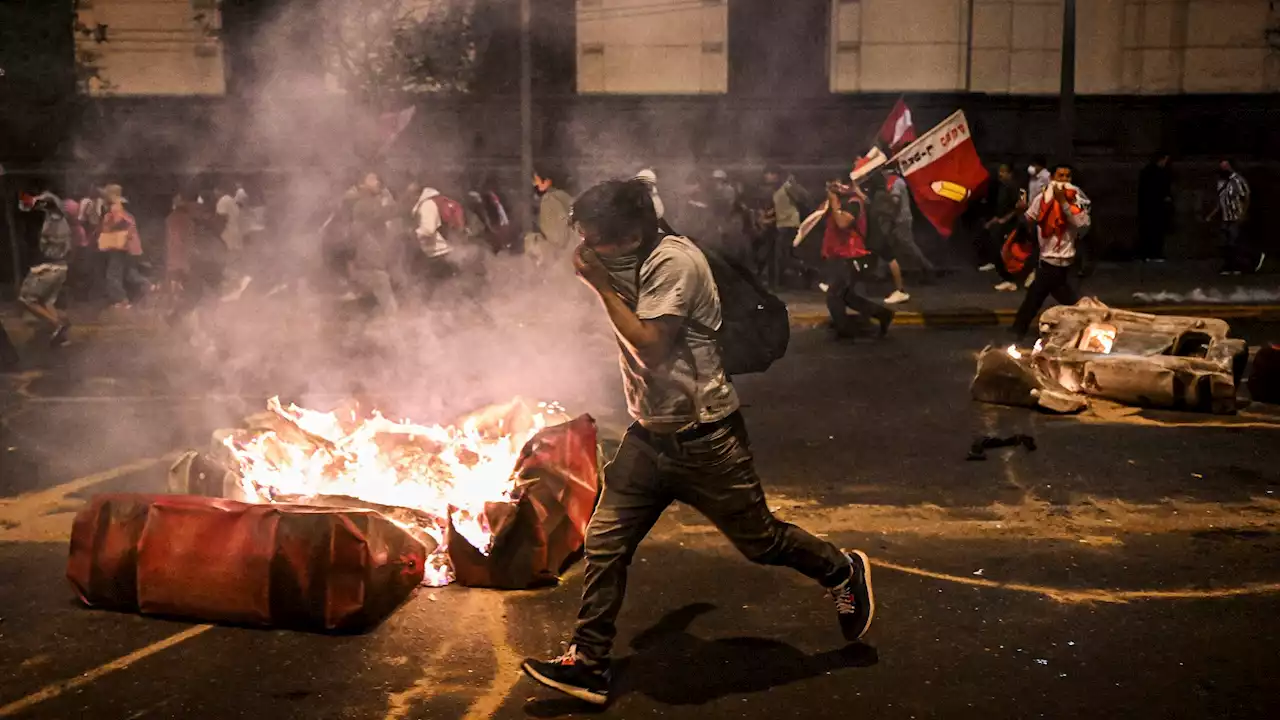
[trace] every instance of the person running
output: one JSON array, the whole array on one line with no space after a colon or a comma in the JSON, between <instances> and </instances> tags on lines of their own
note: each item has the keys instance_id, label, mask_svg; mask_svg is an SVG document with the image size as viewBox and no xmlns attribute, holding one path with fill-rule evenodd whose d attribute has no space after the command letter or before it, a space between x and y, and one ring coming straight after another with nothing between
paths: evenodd
<instances>
[{"instance_id":1,"label":"person running","mask_svg":"<svg viewBox=\"0 0 1280 720\"><path fill-rule=\"evenodd\" d=\"M1038 239L1040 254L1039 266L1016 315L1012 331L1020 339L1029 332L1032 321L1050 295L1061 304L1072 305L1079 301L1079 293L1073 282L1071 269L1076 259L1078 238L1091 224L1091 203L1083 191L1072 183L1073 170L1070 166L1061 163L1054 170L1050 184L1032 200L1025 214L1026 220L1034 226Z\"/></svg>"},{"instance_id":2,"label":"person running","mask_svg":"<svg viewBox=\"0 0 1280 720\"><path fill-rule=\"evenodd\" d=\"M888 177L882 173L869 179L873 193L870 211L871 220L869 236L873 253L879 260L877 275L882 280L886 274L892 279L894 291L886 300L890 305L908 301L911 296L906 290L903 274L896 251L895 229L898 223L899 211L888 188Z\"/></svg>"},{"instance_id":3,"label":"person running","mask_svg":"<svg viewBox=\"0 0 1280 720\"><path fill-rule=\"evenodd\" d=\"M22 282L19 292L19 302L25 309L45 322L50 330L49 344L58 348L67 344L70 323L66 315L55 306L67 279L68 271L67 260L72 248L72 233L63 201L51 192L44 192L22 204L22 210L39 210L45 215L40 235L39 246L42 261L31 268Z\"/></svg>"},{"instance_id":4,"label":"person running","mask_svg":"<svg viewBox=\"0 0 1280 720\"><path fill-rule=\"evenodd\" d=\"M827 306L836 336L844 338L855 337L858 333L851 318L846 314L846 308L855 310L859 314L858 322L865 327L873 317L879 322L879 336L884 338L894 317L894 312L858 293L858 276L867 266L871 252L866 248L865 239L867 230L866 197L856 184L848 185L832 180L827 186L827 214L821 252L824 265L824 281Z\"/></svg>"},{"instance_id":5,"label":"person running","mask_svg":"<svg viewBox=\"0 0 1280 720\"><path fill-rule=\"evenodd\" d=\"M624 388L633 422L605 472L603 495L587 529L585 585L577 624L567 653L553 660L525 660L521 669L535 681L592 704L607 705L611 675L609 657L624 596L629 563L641 541L672 501L684 502L708 517L748 559L758 563L791 567L830 589L845 640L856 641L869 629L874 613L870 562L862 551L846 552L771 514L756 472L738 396L726 373L715 335L722 322L720 299L707 259L689 239L660 235L649 187L641 180L612 180L591 188L572 205L571 220L582 241L572 255L576 273L599 297L618 341Z\"/></svg>"},{"instance_id":6,"label":"person running","mask_svg":"<svg viewBox=\"0 0 1280 720\"><path fill-rule=\"evenodd\" d=\"M913 218L910 192L903 176L898 171L890 170L884 173L888 199L892 203L895 213L892 234L893 255L897 258L904 258L917 267L920 272L921 283L931 282L938 274L938 269L924 254L914 239ZM909 300L910 296L899 287L885 299L885 304L899 304ZM897 285L901 271L894 279Z\"/></svg>"}]
</instances>

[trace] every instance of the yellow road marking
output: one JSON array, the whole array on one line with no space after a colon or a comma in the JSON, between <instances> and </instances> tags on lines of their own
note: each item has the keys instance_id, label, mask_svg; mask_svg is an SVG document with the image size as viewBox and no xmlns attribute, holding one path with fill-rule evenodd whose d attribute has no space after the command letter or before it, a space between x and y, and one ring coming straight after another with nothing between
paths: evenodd
<instances>
[{"instance_id":1,"label":"yellow road marking","mask_svg":"<svg viewBox=\"0 0 1280 720\"><path fill-rule=\"evenodd\" d=\"M508 642L504 617L506 613L506 603L501 595L495 595L496 603L490 605L485 608L483 623L495 655L495 666L493 682L488 690L471 704L463 720L486 720L496 713L520 678L520 667L521 659Z\"/></svg>"},{"instance_id":2,"label":"yellow road marking","mask_svg":"<svg viewBox=\"0 0 1280 720\"><path fill-rule=\"evenodd\" d=\"M1003 582L981 577L953 575L874 559L873 566L912 575L972 586L1036 594L1061 603L1100 603L1122 604L1136 601L1214 599L1280 593L1280 583L1261 583L1221 589L1129 590L1087 589L1068 589L1032 584Z\"/></svg>"},{"instance_id":3,"label":"yellow road marking","mask_svg":"<svg viewBox=\"0 0 1280 720\"><path fill-rule=\"evenodd\" d=\"M89 684L109 674L126 668L139 661L199 635L211 629L212 625L205 624L192 627L100 666L76 677L56 682L47 686L36 692L0 708L0 717L9 717L40 703Z\"/></svg>"},{"instance_id":4,"label":"yellow road marking","mask_svg":"<svg viewBox=\"0 0 1280 720\"><path fill-rule=\"evenodd\" d=\"M454 638L444 640L441 644L431 655L423 665L424 673L408 688L402 692L390 694L388 698L388 710L385 716L386 720L398 720L408 717L413 705L418 699L430 696L440 690L441 686L436 677L435 666L444 659L454 646Z\"/></svg>"},{"instance_id":5,"label":"yellow road marking","mask_svg":"<svg viewBox=\"0 0 1280 720\"><path fill-rule=\"evenodd\" d=\"M19 542L50 542L67 540L70 536L72 511L64 507L67 496L98 484L126 475L148 469L160 463L170 463L178 456L178 452L171 452L161 457L141 459L127 464L72 480L54 487L10 498L0 499L0 541Z\"/></svg>"}]
</instances>

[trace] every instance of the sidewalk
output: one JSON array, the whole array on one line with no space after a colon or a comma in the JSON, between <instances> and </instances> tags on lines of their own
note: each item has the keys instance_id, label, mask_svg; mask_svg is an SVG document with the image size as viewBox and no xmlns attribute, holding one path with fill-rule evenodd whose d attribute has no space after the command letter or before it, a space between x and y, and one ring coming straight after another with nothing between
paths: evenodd
<instances>
[{"instance_id":1,"label":"sidewalk","mask_svg":"<svg viewBox=\"0 0 1280 720\"><path fill-rule=\"evenodd\" d=\"M1080 285L1082 295L1093 296L1114 307L1164 314L1179 314L1228 319L1250 318L1280 321L1280 273L1271 272L1227 277L1217 275L1215 261L1152 264L1134 263L1102 263ZM1010 324L1025 291L997 292L992 287L1000 280L994 272L981 273L966 266L926 286L909 274L906 285L912 299L895 307L895 324L934 327L955 327ZM166 327L155 313L139 309L123 312L92 306L72 305L73 337L101 332L158 332ZM795 327L819 327L829 322L823 294L816 291L784 291L779 295L787 302ZM30 336L30 325L13 302L0 305L0 320L16 342ZM880 299L892 292L891 283L872 279L866 285L871 297Z\"/></svg>"},{"instance_id":2,"label":"sidewalk","mask_svg":"<svg viewBox=\"0 0 1280 720\"><path fill-rule=\"evenodd\" d=\"M1225 277L1217 275L1217 264L1211 261L1169 263L1100 263L1090 276L1080 282L1081 295L1092 296L1113 307L1160 314L1177 314L1227 319L1254 318L1280 321L1280 274L1264 273ZM940 327L1010 324L1026 291L998 292L992 288L1000 280L996 273L964 268L924 286L909 275L906 281L911 300L892 307L896 312L895 324ZM829 322L823 294L817 291L785 291L779 294L788 304L794 326L819 327ZM867 290L872 298L881 299L893 290L890 281L868 281Z\"/></svg>"}]
</instances>

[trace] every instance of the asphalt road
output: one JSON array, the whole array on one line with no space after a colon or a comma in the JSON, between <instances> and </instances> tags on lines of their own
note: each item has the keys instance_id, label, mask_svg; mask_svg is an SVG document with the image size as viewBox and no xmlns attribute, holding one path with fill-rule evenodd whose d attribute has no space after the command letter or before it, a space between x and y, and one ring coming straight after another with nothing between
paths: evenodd
<instances>
[{"instance_id":1,"label":"asphalt road","mask_svg":"<svg viewBox=\"0 0 1280 720\"><path fill-rule=\"evenodd\" d=\"M1001 331L907 329L882 342L834 343L821 331L801 331L789 356L768 373L740 382L760 470L779 514L841 544L866 549L876 563L877 617L865 645L843 646L828 599L804 577L747 563L697 515L679 506L669 511L636 557L617 647L618 678L609 717L720 718L1228 718L1275 717L1274 681L1280 666L1280 481L1276 463L1280 415L1253 408L1232 419L1152 412L1066 419L976 405L966 395L976 350ZM71 516L87 495L108 490L160 490L171 452L207 444L210 431L258 409L274 389L318 399L356 393L431 415L481 398L485 373L506 373L488 389L498 401L537 374L571 410L593 412L607 429L622 422L608 340L586 336L570 354L547 359L547 348L491 349L436 370L448 353L432 355L411 378L369 371L354 379L351 368L305 352L265 370L223 356L197 363L191 345L122 332L93 337L61 354L33 357L26 372L0 379L0 718L510 718L579 715L585 710L519 678L519 659L559 651L574 616L582 582L579 564L554 589L506 593L453 587L420 591L382 626L363 636L340 636L209 626L84 609L75 602L63 575ZM975 435L1033 434L1039 450L994 450L985 462L964 461ZM1241 329L1252 342L1276 337L1279 327L1258 325ZM247 333L272 357L288 341ZM377 349L353 357L375 363Z\"/></svg>"}]
</instances>

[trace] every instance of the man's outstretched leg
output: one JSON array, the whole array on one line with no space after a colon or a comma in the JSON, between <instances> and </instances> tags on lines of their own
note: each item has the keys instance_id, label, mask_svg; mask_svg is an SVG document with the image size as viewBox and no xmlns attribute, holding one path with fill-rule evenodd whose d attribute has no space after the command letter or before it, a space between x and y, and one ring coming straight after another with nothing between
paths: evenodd
<instances>
[{"instance_id":1,"label":"man's outstretched leg","mask_svg":"<svg viewBox=\"0 0 1280 720\"><path fill-rule=\"evenodd\" d=\"M586 567L582 602L572 641L566 653L550 661L526 660L522 666L524 672L537 682L593 704L607 704L610 678L609 657L616 632L615 622L624 600L628 568L637 547L671 501L659 472L657 452L649 445L650 434L637 424L628 430L616 455L606 468L602 498L589 524L585 544Z\"/></svg>"},{"instance_id":2,"label":"man's outstretched leg","mask_svg":"<svg viewBox=\"0 0 1280 720\"><path fill-rule=\"evenodd\" d=\"M673 484L677 499L700 511L751 561L762 564L789 567L815 580L826 589L834 601L843 638L851 643L858 640L869 630L875 610L870 561L862 551L843 552L835 546L794 525L780 521L769 510L760 481L755 471L745 421L739 411L719 422L698 426L699 436L676 440L664 453L673 463Z\"/></svg>"}]
</instances>

